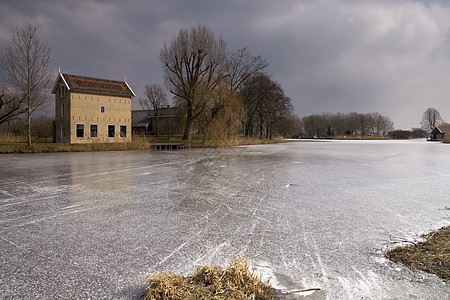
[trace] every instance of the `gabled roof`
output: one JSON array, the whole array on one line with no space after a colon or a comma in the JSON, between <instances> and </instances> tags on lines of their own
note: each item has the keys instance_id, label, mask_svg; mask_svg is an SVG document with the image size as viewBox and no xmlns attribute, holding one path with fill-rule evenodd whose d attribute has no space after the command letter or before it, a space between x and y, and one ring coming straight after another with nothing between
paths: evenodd
<instances>
[{"instance_id":1,"label":"gabled roof","mask_svg":"<svg viewBox=\"0 0 450 300\"><path fill-rule=\"evenodd\" d=\"M439 126L435 127L442 133L450 133L450 125L441 125Z\"/></svg>"},{"instance_id":2,"label":"gabled roof","mask_svg":"<svg viewBox=\"0 0 450 300\"><path fill-rule=\"evenodd\" d=\"M68 90L76 92L83 92L109 95L122 96L135 97L134 93L126 81L119 81L97 78L75 75L59 73L58 77L56 81L52 90L52 94L56 94L57 88L59 84L64 84Z\"/></svg>"},{"instance_id":3,"label":"gabled roof","mask_svg":"<svg viewBox=\"0 0 450 300\"><path fill-rule=\"evenodd\" d=\"M154 111L152 110L148 112L145 110L132 110L132 127L143 127L148 126L146 125L150 123L152 117L154 117ZM159 109L159 117L157 118L172 118L177 116L177 107L163 107Z\"/></svg>"},{"instance_id":4,"label":"gabled roof","mask_svg":"<svg viewBox=\"0 0 450 300\"><path fill-rule=\"evenodd\" d=\"M143 110L132 110L132 127L145 127L149 124L150 120L150 118L147 112Z\"/></svg>"}]
</instances>

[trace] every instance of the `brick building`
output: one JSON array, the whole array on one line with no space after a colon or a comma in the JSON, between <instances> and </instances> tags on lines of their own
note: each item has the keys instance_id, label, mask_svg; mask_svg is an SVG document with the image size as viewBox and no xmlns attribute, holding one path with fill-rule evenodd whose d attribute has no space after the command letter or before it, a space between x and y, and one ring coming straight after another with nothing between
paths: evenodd
<instances>
[{"instance_id":1,"label":"brick building","mask_svg":"<svg viewBox=\"0 0 450 300\"><path fill-rule=\"evenodd\" d=\"M59 73L54 85L52 92L55 96L55 141L61 143L68 143L72 144L97 142L102 143L114 143L131 142L131 99L136 96L126 81L119 81L67 74Z\"/></svg>"}]
</instances>

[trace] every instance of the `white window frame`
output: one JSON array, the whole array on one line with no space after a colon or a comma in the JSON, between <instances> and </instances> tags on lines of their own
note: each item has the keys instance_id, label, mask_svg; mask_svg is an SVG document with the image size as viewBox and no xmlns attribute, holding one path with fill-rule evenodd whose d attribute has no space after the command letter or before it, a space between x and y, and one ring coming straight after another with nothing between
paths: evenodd
<instances>
[{"instance_id":1,"label":"white window frame","mask_svg":"<svg viewBox=\"0 0 450 300\"><path fill-rule=\"evenodd\" d=\"M100 113L104 114L106 111L106 110L105 106L101 105L103 106L100 106Z\"/></svg>"},{"instance_id":2,"label":"white window frame","mask_svg":"<svg viewBox=\"0 0 450 300\"><path fill-rule=\"evenodd\" d=\"M76 140L77 139L84 139L85 137L85 128L84 123L76 123L75 130L76 135L75 133ZM82 125L83 127L83 136L81 137L78 136L78 125Z\"/></svg>"}]
</instances>

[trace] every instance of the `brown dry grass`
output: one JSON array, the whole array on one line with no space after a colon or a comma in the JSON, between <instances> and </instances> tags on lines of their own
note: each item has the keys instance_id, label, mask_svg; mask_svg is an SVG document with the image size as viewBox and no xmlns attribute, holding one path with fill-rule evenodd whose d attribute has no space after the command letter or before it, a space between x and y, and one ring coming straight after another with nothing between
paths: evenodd
<instances>
[{"instance_id":1,"label":"brown dry grass","mask_svg":"<svg viewBox=\"0 0 450 300\"><path fill-rule=\"evenodd\" d=\"M0 134L0 153L35 153L58 152L80 152L103 151L147 150L149 150L152 143L185 143L180 136L175 136L168 138L159 137L159 138L136 135L132 137L132 143L108 143L94 142L86 144L67 144L38 141L33 141L32 147L28 147L26 141L26 137L4 134ZM277 137L273 139L266 139L239 137L235 139L226 140L208 140L204 143L197 137L192 140L190 144L191 148L212 147L222 147L244 145L269 144L274 143L280 143L285 142L283 137Z\"/></svg>"},{"instance_id":2,"label":"brown dry grass","mask_svg":"<svg viewBox=\"0 0 450 300\"><path fill-rule=\"evenodd\" d=\"M150 137L150 143L183 143L186 147L195 148L215 148L235 146L246 145L270 144L279 143L285 143L284 137L278 136L271 139L252 137L236 137L228 139L208 139L203 141L201 135L193 135L192 140L189 142L182 140L182 136L173 136L169 138L157 137Z\"/></svg>"},{"instance_id":3,"label":"brown dry grass","mask_svg":"<svg viewBox=\"0 0 450 300\"><path fill-rule=\"evenodd\" d=\"M132 142L128 143L99 143L77 144L67 144L43 142L33 142L30 148L25 141L20 141L20 142L8 140L0 140L0 153L37 153L60 152L81 152L104 151L114 151L137 150L150 150L150 144L142 137L133 137Z\"/></svg>"},{"instance_id":4,"label":"brown dry grass","mask_svg":"<svg viewBox=\"0 0 450 300\"><path fill-rule=\"evenodd\" d=\"M450 279L450 226L448 226L422 236L427 240L423 242L413 243L409 245L392 249L385 253L386 257L397 263L401 263L409 267L409 268L421 270L434 274L447 281Z\"/></svg>"},{"instance_id":5,"label":"brown dry grass","mask_svg":"<svg viewBox=\"0 0 450 300\"><path fill-rule=\"evenodd\" d=\"M225 269L215 264L198 266L193 275L188 277L173 273L172 271L160 272L157 271L148 275L145 284L147 286L143 298L144 300L165 299L163 300L176 299L212 299L216 300L229 299L245 300L252 299L273 299L270 284L261 282L260 278L250 271L250 267L246 258L239 255L233 255L233 259Z\"/></svg>"},{"instance_id":6,"label":"brown dry grass","mask_svg":"<svg viewBox=\"0 0 450 300\"><path fill-rule=\"evenodd\" d=\"M450 143L450 134L446 134L448 135L444 135L443 142L444 143Z\"/></svg>"}]
</instances>

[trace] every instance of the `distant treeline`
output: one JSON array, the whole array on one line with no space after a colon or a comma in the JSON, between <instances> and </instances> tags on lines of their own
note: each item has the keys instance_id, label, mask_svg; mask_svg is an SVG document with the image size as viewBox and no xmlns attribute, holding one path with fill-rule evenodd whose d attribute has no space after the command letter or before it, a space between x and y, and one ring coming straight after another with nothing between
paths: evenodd
<instances>
[{"instance_id":1,"label":"distant treeline","mask_svg":"<svg viewBox=\"0 0 450 300\"><path fill-rule=\"evenodd\" d=\"M370 135L383 136L387 135L389 131L394 130L394 124L391 119L376 112L372 113L364 114L352 112L347 114L338 113L334 114L325 113L306 116L301 119L301 136L308 138L331 138L337 136L366 136Z\"/></svg>"}]
</instances>

